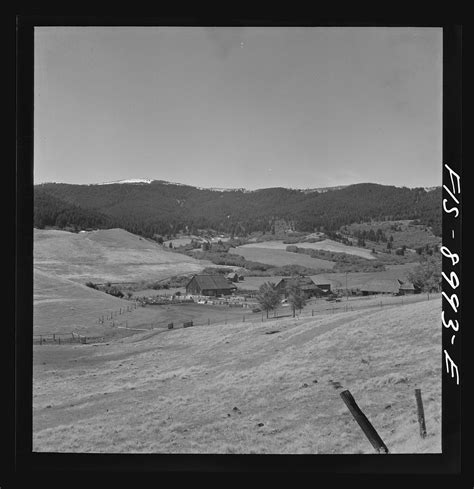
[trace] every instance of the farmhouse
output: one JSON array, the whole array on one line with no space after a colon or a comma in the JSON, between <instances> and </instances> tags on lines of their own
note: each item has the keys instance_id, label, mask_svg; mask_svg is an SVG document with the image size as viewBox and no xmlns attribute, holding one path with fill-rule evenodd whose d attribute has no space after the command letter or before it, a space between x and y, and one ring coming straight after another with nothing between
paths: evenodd
<instances>
[{"instance_id":1,"label":"farmhouse","mask_svg":"<svg viewBox=\"0 0 474 489\"><path fill-rule=\"evenodd\" d=\"M186 285L186 294L211 296L230 295L235 291L237 287L229 282L223 275L194 275L190 281Z\"/></svg>"},{"instance_id":2,"label":"farmhouse","mask_svg":"<svg viewBox=\"0 0 474 489\"><path fill-rule=\"evenodd\" d=\"M275 287L278 292L286 297L288 296L287 287L291 286L296 285L305 293L307 297L319 297L328 293L314 283L314 281L309 277L293 277L289 278L283 278L277 283ZM329 288L331 287L327 284L326 284Z\"/></svg>"},{"instance_id":3,"label":"farmhouse","mask_svg":"<svg viewBox=\"0 0 474 489\"><path fill-rule=\"evenodd\" d=\"M394 294L398 295L413 294L418 292L412 283L404 282L399 279L375 279L369 281L361 287L361 291L363 295L386 294Z\"/></svg>"}]
</instances>

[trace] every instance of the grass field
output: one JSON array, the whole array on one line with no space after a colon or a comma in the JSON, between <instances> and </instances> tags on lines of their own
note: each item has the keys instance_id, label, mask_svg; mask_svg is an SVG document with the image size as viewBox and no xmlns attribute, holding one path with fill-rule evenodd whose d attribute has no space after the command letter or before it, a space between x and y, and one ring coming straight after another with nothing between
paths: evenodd
<instances>
[{"instance_id":1,"label":"grass field","mask_svg":"<svg viewBox=\"0 0 474 489\"><path fill-rule=\"evenodd\" d=\"M402 220L400 221L390 221L363 223L356 223L346 226L350 234L356 231L367 231L381 229L388 237L393 235L393 247L397 248L404 245L411 249L415 249L426 245L433 246L441 243L441 238L433 235L430 229L423 225L414 225L408 220ZM385 249L387 244L381 243L378 247ZM391 229L391 226L397 226L397 230Z\"/></svg>"},{"instance_id":2,"label":"grass field","mask_svg":"<svg viewBox=\"0 0 474 489\"><path fill-rule=\"evenodd\" d=\"M185 321L194 320L196 324L213 323L220 321L242 320L243 313L248 317L253 314L247 309L197 304L165 305L140 307L127 311L134 306L134 302L115 297L63 278L57 277L38 270L34 270L33 335L69 334L73 332L92 337L98 337L102 336L108 339L127 332L119 330L124 327L141 329L160 328L166 328L169 322L173 322L179 327ZM114 314L112 318L99 325L98 319L103 316L110 316ZM145 295L143 290L141 295L156 296L159 291L150 291Z\"/></svg>"},{"instance_id":3,"label":"grass field","mask_svg":"<svg viewBox=\"0 0 474 489\"><path fill-rule=\"evenodd\" d=\"M292 245L303 248L329 251L334 252L345 253L354 255L371 260L375 259L370 250L353 246L348 246L333 240L325 239L321 241L312 243L301 241L303 242L292 243ZM288 245L281 241L266 241L264 242L254 243L238 247L237 250L241 250L247 248L262 248L266 250L285 250Z\"/></svg>"},{"instance_id":4,"label":"grass field","mask_svg":"<svg viewBox=\"0 0 474 489\"><path fill-rule=\"evenodd\" d=\"M373 453L373 449L343 403L339 392L348 388L392 453L439 453L441 449L441 300L436 300L376 310L357 311L300 319L283 319L265 322L214 325L161 332L140 333L105 345L34 346L33 395L33 452L156 453ZM428 436L420 439L414 393L415 387L422 390Z\"/></svg>"},{"instance_id":5,"label":"grass field","mask_svg":"<svg viewBox=\"0 0 474 489\"><path fill-rule=\"evenodd\" d=\"M267 248L263 246L256 246L260 243L254 243L256 244L240 246L236 248L230 248L229 253L240 255L248 260L262 263L278 267L286 265L298 265L314 269L331 269L334 267L335 263L331 261L314 258L312 258L308 255L288 252L283 249L273 248Z\"/></svg>"},{"instance_id":6,"label":"grass field","mask_svg":"<svg viewBox=\"0 0 474 489\"><path fill-rule=\"evenodd\" d=\"M174 253L153 242L119 229L102 230L82 233L72 233L64 231L44 230L34 229L34 265L36 269L82 283L89 281L98 282L119 282L136 281L149 279L158 280L167 278L178 274L197 273L213 263L200 261L182 254Z\"/></svg>"}]
</instances>

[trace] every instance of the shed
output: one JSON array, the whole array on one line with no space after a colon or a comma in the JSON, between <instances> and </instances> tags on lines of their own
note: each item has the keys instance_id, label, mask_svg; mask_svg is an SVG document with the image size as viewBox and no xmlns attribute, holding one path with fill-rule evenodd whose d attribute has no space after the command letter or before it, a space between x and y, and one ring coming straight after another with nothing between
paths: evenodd
<instances>
[{"instance_id":1,"label":"shed","mask_svg":"<svg viewBox=\"0 0 474 489\"><path fill-rule=\"evenodd\" d=\"M239 275L235 272L230 272L232 273L228 273L226 276L227 279L233 282L238 282L239 280Z\"/></svg>"},{"instance_id":2,"label":"shed","mask_svg":"<svg viewBox=\"0 0 474 489\"><path fill-rule=\"evenodd\" d=\"M405 282L400 285L399 292L402 295L406 295L420 293L419 289L415 287L413 283L409 282Z\"/></svg>"},{"instance_id":3,"label":"shed","mask_svg":"<svg viewBox=\"0 0 474 489\"><path fill-rule=\"evenodd\" d=\"M286 277L288 278L283 278L277 283L275 287L278 292L286 297L288 296L287 288L290 286L296 285L305 293L307 297L317 297L325 295L325 291L317 286L310 277Z\"/></svg>"},{"instance_id":4,"label":"shed","mask_svg":"<svg viewBox=\"0 0 474 489\"><path fill-rule=\"evenodd\" d=\"M324 292L327 293L331 292L331 284L329 283L324 283L314 282L314 279L313 281L316 286Z\"/></svg>"},{"instance_id":5,"label":"shed","mask_svg":"<svg viewBox=\"0 0 474 489\"><path fill-rule=\"evenodd\" d=\"M365 283L360 289L363 295L388 294L398 294L400 291L400 287L403 282L398 279L373 279Z\"/></svg>"},{"instance_id":6,"label":"shed","mask_svg":"<svg viewBox=\"0 0 474 489\"><path fill-rule=\"evenodd\" d=\"M232 294L237 288L236 286L232 284L222 275L194 275L190 281L186 284L186 294L211 296L228 295Z\"/></svg>"}]
</instances>

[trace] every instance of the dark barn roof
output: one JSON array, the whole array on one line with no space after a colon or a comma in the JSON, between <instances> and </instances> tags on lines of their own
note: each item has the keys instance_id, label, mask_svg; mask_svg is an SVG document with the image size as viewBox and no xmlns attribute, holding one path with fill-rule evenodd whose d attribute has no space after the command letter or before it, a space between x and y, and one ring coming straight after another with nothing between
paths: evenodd
<instances>
[{"instance_id":1,"label":"dark barn roof","mask_svg":"<svg viewBox=\"0 0 474 489\"><path fill-rule=\"evenodd\" d=\"M360 288L361 292L384 293L398 293L401 285L401 281L397 279L374 279L369 281Z\"/></svg>"},{"instance_id":2,"label":"dark barn roof","mask_svg":"<svg viewBox=\"0 0 474 489\"><path fill-rule=\"evenodd\" d=\"M310 277L293 277L289 278L282 278L275 286L289 286L298 285L303 291L314 290L320 289L319 288Z\"/></svg>"},{"instance_id":3,"label":"dark barn roof","mask_svg":"<svg viewBox=\"0 0 474 489\"><path fill-rule=\"evenodd\" d=\"M192 280L195 280L197 284L201 290L232 290L237 289L235 285L229 283L225 277L221 275L195 275L187 285L186 288Z\"/></svg>"},{"instance_id":4,"label":"dark barn roof","mask_svg":"<svg viewBox=\"0 0 474 489\"><path fill-rule=\"evenodd\" d=\"M309 277L284 277L276 284L278 285L282 283L282 282L288 285L290 285L297 284L301 286L304 285L315 285L313 280Z\"/></svg>"}]
</instances>

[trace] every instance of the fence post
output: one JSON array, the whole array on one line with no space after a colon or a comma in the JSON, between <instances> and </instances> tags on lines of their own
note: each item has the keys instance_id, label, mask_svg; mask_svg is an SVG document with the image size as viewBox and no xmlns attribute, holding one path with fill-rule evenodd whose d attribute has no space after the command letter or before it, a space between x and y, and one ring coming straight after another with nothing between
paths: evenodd
<instances>
[{"instance_id":1,"label":"fence post","mask_svg":"<svg viewBox=\"0 0 474 489\"><path fill-rule=\"evenodd\" d=\"M61 338L59 335L58 340L59 344L61 344Z\"/></svg>"},{"instance_id":2,"label":"fence post","mask_svg":"<svg viewBox=\"0 0 474 489\"><path fill-rule=\"evenodd\" d=\"M374 448L379 453L389 453L388 449L370 422L361 410L348 389L339 394L351 413Z\"/></svg>"},{"instance_id":3,"label":"fence post","mask_svg":"<svg viewBox=\"0 0 474 489\"><path fill-rule=\"evenodd\" d=\"M420 429L420 434L421 438L425 438L426 436L426 429L424 413L423 405L421 395L421 389L415 389L415 394L417 405L418 417L418 421Z\"/></svg>"},{"instance_id":4,"label":"fence post","mask_svg":"<svg viewBox=\"0 0 474 489\"><path fill-rule=\"evenodd\" d=\"M314 316L314 310L312 308L312 316Z\"/></svg>"},{"instance_id":5,"label":"fence post","mask_svg":"<svg viewBox=\"0 0 474 489\"><path fill-rule=\"evenodd\" d=\"M53 334L53 341L55 342L56 341L55 334Z\"/></svg>"}]
</instances>

